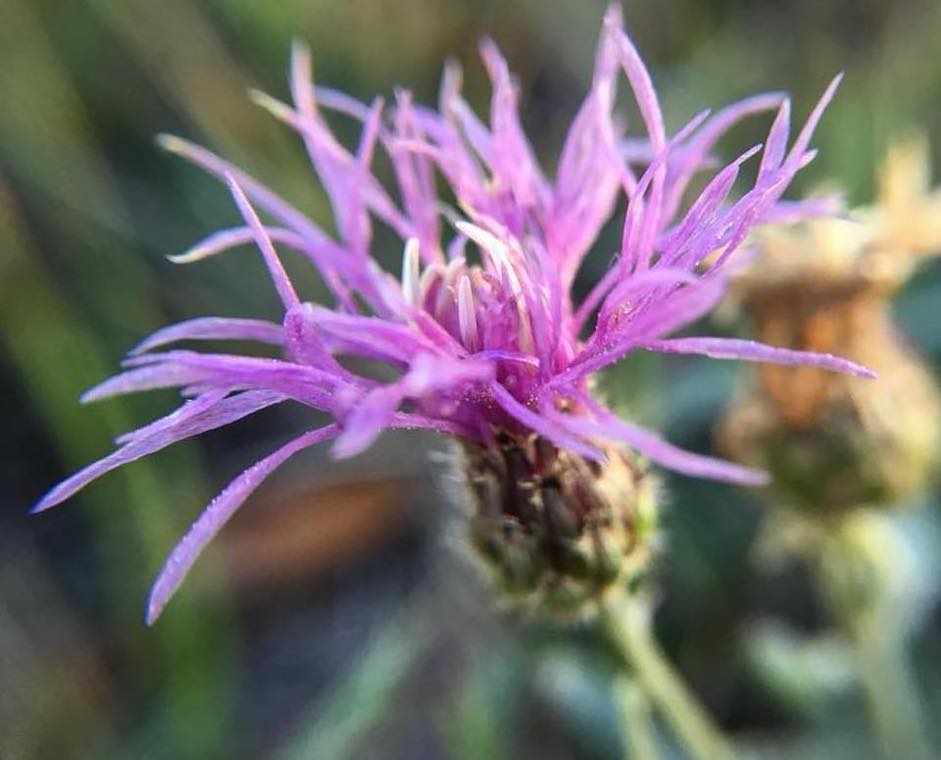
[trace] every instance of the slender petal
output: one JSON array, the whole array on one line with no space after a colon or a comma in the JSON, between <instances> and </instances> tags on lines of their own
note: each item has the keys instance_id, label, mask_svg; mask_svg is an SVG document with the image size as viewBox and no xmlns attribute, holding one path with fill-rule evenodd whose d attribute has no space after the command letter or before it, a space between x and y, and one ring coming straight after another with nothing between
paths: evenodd
<instances>
[{"instance_id":1,"label":"slender petal","mask_svg":"<svg viewBox=\"0 0 941 760\"><path fill-rule=\"evenodd\" d=\"M265 225L264 232L271 240L291 248L305 255L314 265L337 300L348 311L355 313L358 309L345 281L356 282L356 273L345 258L345 253L340 246L329 240L314 241L290 229ZM176 264L189 264L214 256L231 249L255 241L254 231L247 227L237 227L219 231L202 240L183 253L166 257Z\"/></svg>"},{"instance_id":2,"label":"slender petal","mask_svg":"<svg viewBox=\"0 0 941 760\"><path fill-rule=\"evenodd\" d=\"M212 501L169 555L152 589L147 607L146 622L150 626L155 622L203 550L239 508L264 480L270 474L292 456L302 450L325 441L336 435L337 427L333 424L301 435L244 471L234 480Z\"/></svg>"},{"instance_id":3,"label":"slender petal","mask_svg":"<svg viewBox=\"0 0 941 760\"><path fill-rule=\"evenodd\" d=\"M189 320L160 329L133 348L130 352L131 356L142 354L167 344L183 340L248 340L277 345L283 345L283 331L281 325L262 320L233 318L204 317Z\"/></svg>"},{"instance_id":4,"label":"slender petal","mask_svg":"<svg viewBox=\"0 0 941 760\"><path fill-rule=\"evenodd\" d=\"M628 444L657 464L693 477L702 477L753 486L768 484L767 473L722 460L693 453L670 444L654 432L620 419L584 394L577 394L581 400L596 415L596 420L554 413L553 418L570 429L582 435L603 438Z\"/></svg>"},{"instance_id":5,"label":"slender petal","mask_svg":"<svg viewBox=\"0 0 941 760\"><path fill-rule=\"evenodd\" d=\"M178 387L194 382L200 378L200 373L194 369L171 364L157 364L157 365L135 368L112 377L87 391L81 397L82 404L121 395L163 388Z\"/></svg>"},{"instance_id":6,"label":"slender petal","mask_svg":"<svg viewBox=\"0 0 941 760\"><path fill-rule=\"evenodd\" d=\"M490 389L497 404L513 419L559 446L573 451L591 460L601 462L605 461L605 455L600 449L582 440L578 435L571 432L539 413L522 404L500 384L492 384Z\"/></svg>"},{"instance_id":7,"label":"slender petal","mask_svg":"<svg viewBox=\"0 0 941 760\"><path fill-rule=\"evenodd\" d=\"M336 391L358 393L369 387L370 381L359 379L353 384L348 378L333 371L276 359L219 354L206 354L181 350L158 354L146 354L127 360L134 368L92 389L82 399L87 401L160 387L182 386L191 393L199 393L212 389L258 389L278 392L318 409L336 411L339 398Z\"/></svg>"},{"instance_id":8,"label":"slender petal","mask_svg":"<svg viewBox=\"0 0 941 760\"><path fill-rule=\"evenodd\" d=\"M448 360L423 353L414 360L408 372L397 381L373 390L355 406L343 423L343 431L334 445L334 454L339 457L353 456L368 447L388 424L401 403L406 399L418 399L436 392L445 392L452 387L462 387L469 391L475 384L488 382L493 379L494 368L489 362Z\"/></svg>"},{"instance_id":9,"label":"slender petal","mask_svg":"<svg viewBox=\"0 0 941 760\"><path fill-rule=\"evenodd\" d=\"M279 259L271 241L253 208L235 179L232 175L227 175L226 180L238 208L253 234L256 243L263 256L274 284L286 309L299 304L299 299Z\"/></svg>"},{"instance_id":10,"label":"slender petal","mask_svg":"<svg viewBox=\"0 0 941 760\"><path fill-rule=\"evenodd\" d=\"M39 512L57 505L68 498L94 480L110 471L183 440L229 424L262 409L285 400L283 395L265 391L248 391L229 398L220 399L218 394L209 394L187 402L172 414L134 433L122 436L123 446L112 454L82 469L55 487L36 504L32 511Z\"/></svg>"},{"instance_id":11,"label":"slender petal","mask_svg":"<svg viewBox=\"0 0 941 760\"><path fill-rule=\"evenodd\" d=\"M323 231L302 213L242 171L207 150L175 136L161 135L157 139L161 147L193 163L222 181L228 176L233 177L248 196L274 217L310 240L321 243L329 239Z\"/></svg>"},{"instance_id":12,"label":"slender petal","mask_svg":"<svg viewBox=\"0 0 941 760\"><path fill-rule=\"evenodd\" d=\"M871 378L877 377L874 372L852 361L829 354L778 348L748 340L724 338L696 337L698 338L682 338L653 341L644 344L644 349L665 353L698 354L718 359L739 359L749 361L788 365L810 366L862 377Z\"/></svg>"}]
</instances>

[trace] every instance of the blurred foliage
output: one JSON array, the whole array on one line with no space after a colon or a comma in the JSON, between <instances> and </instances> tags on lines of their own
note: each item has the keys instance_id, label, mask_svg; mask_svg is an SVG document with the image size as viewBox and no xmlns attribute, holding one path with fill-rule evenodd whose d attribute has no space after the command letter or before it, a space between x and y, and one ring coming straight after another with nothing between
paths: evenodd
<instances>
[{"instance_id":1,"label":"blurred foliage","mask_svg":"<svg viewBox=\"0 0 941 760\"><path fill-rule=\"evenodd\" d=\"M313 47L317 79L365 98L406 83L422 101L434 99L442 60L450 55L464 64L471 101L482 107L487 95L475 43L483 33L496 37L521 79L525 117L541 155L549 156L585 88L603 3L559 0L203 0L0 1L0 308L3 503L0 518L0 757L140 758L289 757L617 757L622 750L606 652L590 631L552 632L495 620L474 592L474 577L441 561L441 494L422 489L429 468L415 468L416 492L434 504L399 532L290 589L276 588L262 599L224 588L218 548L210 553L158 626L147 631L139 619L150 578L200 505L271 437L303 422L275 413L113 474L57 512L29 520L24 512L47 485L110 447L107 439L158 414L168 399L159 396L78 407L78 393L109 373L127 347L161 324L197 315L273 316L277 307L256 257L245 251L182 270L162 259L236 218L225 194L203 175L155 149L153 135L172 131L210 146L259 175L329 227L327 206L296 143L245 97L250 86L284 96L288 43L298 37ZM893 133L922 126L941 157L941 6L934 0L786 0L639 0L625 4L629 29L653 71L672 127L707 104L717 106L759 89L789 89L803 114L836 70L848 76L815 141L821 152L797 189L835 180L855 203L870 198L874 167ZM762 757L867 757L859 698L841 689L841 655L813 637L805 648L789 632L818 630L822 616L805 577L793 567L764 571L751 560L760 515L748 493L680 478L670 482L658 624L665 647L732 735ZM657 423L678 443L706 450L712 423L735 381L736 368L715 362L638 356L613 370L605 391L640 420ZM936 329L941 272L934 266L914 281L898 301L898 314L916 346L941 367L941 333ZM922 690L941 712L941 627L930 588L915 649ZM592 281L617 243L616 223L583 273L579 288ZM911 548L931 572L939 542L922 540ZM323 292L315 277L297 268L300 285L312 300ZM350 475L390 465L388 446ZM735 141L758 140L764 123L738 128ZM752 626L761 615L788 620L788 629ZM921 518L937 538L936 497ZM311 468L290 468L282 478L310 479ZM410 602L419 591L438 600L431 605Z\"/></svg>"}]
</instances>

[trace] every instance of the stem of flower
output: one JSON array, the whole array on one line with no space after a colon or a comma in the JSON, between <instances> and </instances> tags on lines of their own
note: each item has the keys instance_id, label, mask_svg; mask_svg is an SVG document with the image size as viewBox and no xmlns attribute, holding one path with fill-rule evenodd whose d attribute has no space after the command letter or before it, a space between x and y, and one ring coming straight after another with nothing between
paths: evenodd
<instances>
[{"instance_id":1,"label":"stem of flower","mask_svg":"<svg viewBox=\"0 0 941 760\"><path fill-rule=\"evenodd\" d=\"M836 620L852 643L860 680L872 724L885 757L927 760L935 756L925 730L920 699L907 660L904 625L897 602L898 584L888 577L892 570L893 541L890 529L882 516L861 514L842 519L834 528L823 545L820 569L820 583Z\"/></svg>"},{"instance_id":2,"label":"stem of flower","mask_svg":"<svg viewBox=\"0 0 941 760\"><path fill-rule=\"evenodd\" d=\"M699 760L726 760L735 756L732 749L656 644L651 634L650 606L644 600L629 598L624 604L608 612L606 618L606 627L608 634L625 658L637 682L652 705L658 709L690 756Z\"/></svg>"},{"instance_id":3,"label":"stem of flower","mask_svg":"<svg viewBox=\"0 0 941 760\"><path fill-rule=\"evenodd\" d=\"M913 760L930 760L934 755L921 724L921 707L907 662L901 638L879 625L857 620L850 623L859 674L870 717L886 758L909 758Z\"/></svg>"},{"instance_id":4,"label":"stem of flower","mask_svg":"<svg viewBox=\"0 0 941 760\"><path fill-rule=\"evenodd\" d=\"M656 760L657 756L655 729L650 701L637 679L627 674L621 674L615 682L615 696L623 721L628 760Z\"/></svg>"}]
</instances>

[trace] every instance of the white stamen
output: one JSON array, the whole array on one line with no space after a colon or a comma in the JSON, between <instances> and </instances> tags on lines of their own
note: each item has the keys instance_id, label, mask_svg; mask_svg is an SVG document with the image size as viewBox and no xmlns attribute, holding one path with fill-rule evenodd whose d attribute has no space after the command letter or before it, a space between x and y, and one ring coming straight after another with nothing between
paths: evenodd
<instances>
[{"instance_id":1,"label":"white stamen","mask_svg":"<svg viewBox=\"0 0 941 760\"><path fill-rule=\"evenodd\" d=\"M402 273L402 290L406 301L415 306L419 305L419 283L420 279L419 258L419 242L417 238L411 237L406 243L403 256Z\"/></svg>"},{"instance_id":2,"label":"white stamen","mask_svg":"<svg viewBox=\"0 0 941 760\"><path fill-rule=\"evenodd\" d=\"M511 261L509 246L493 234L479 226L469 222L460 221L455 223L458 230L471 240L475 242L488 257L498 277L503 281L506 272L506 280L509 285L514 296L518 296L521 292L521 286Z\"/></svg>"},{"instance_id":3,"label":"white stamen","mask_svg":"<svg viewBox=\"0 0 941 760\"><path fill-rule=\"evenodd\" d=\"M479 337L472 289L470 279L466 274L461 277L458 287L458 320L462 341L467 349L472 352L476 352L479 348Z\"/></svg>"},{"instance_id":4,"label":"white stamen","mask_svg":"<svg viewBox=\"0 0 941 760\"><path fill-rule=\"evenodd\" d=\"M534 349L534 340L522 287L513 265L510 255L510 247L490 232L474 224L462 221L455 224L458 230L475 243L488 255L496 274L509 290L515 301L519 320L519 348L527 353Z\"/></svg>"},{"instance_id":5,"label":"white stamen","mask_svg":"<svg viewBox=\"0 0 941 760\"><path fill-rule=\"evenodd\" d=\"M493 249L506 256L508 250L507 245L492 233L473 223L462 220L455 222L455 226L464 236L473 241L484 250L490 254Z\"/></svg>"}]
</instances>

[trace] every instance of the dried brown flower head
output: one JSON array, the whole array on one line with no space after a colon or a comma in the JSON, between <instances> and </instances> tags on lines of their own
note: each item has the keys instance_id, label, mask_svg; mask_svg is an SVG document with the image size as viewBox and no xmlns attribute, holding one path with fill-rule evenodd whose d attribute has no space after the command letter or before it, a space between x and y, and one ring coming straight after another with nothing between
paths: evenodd
<instances>
[{"instance_id":1,"label":"dried brown flower head","mask_svg":"<svg viewBox=\"0 0 941 760\"><path fill-rule=\"evenodd\" d=\"M762 341L792 348L840 354L871 368L880 376L874 383L835 375L810 367L759 367L754 381L740 396L720 428L720 443L734 458L771 469L778 496L792 506L820 510L899 503L925 485L936 468L941 437L941 398L933 377L892 324L889 299L927 255L941 251L941 192L929 188L927 144L918 136L892 145L881 173L876 205L853 212L850 219L820 219L796 226L768 228L755 235L761 254L737 282L738 301Z\"/></svg>"}]
</instances>

